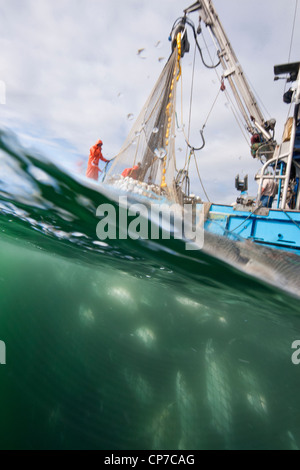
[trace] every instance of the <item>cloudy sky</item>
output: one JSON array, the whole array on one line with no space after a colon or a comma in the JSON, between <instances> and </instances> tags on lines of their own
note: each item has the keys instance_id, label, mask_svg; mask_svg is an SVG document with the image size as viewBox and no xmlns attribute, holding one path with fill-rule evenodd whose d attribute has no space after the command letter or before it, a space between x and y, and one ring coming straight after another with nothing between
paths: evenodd
<instances>
[{"instance_id":1,"label":"cloudy sky","mask_svg":"<svg viewBox=\"0 0 300 470\"><path fill-rule=\"evenodd\" d=\"M6 104L0 104L0 125L14 131L25 145L31 145L64 164L73 172L80 172L80 163L85 164L91 146L101 137L104 142L104 154L109 158L117 154L133 123L127 117L130 113L137 117L153 87L170 53L168 38L173 23L193 1L171 0L0 0L0 81L6 88ZM282 101L284 81L274 82L273 65L288 62L296 0L214 0L215 7L249 80L265 106L263 110L266 118L274 117L278 120L276 139L280 140L289 108ZM210 197L217 202L233 202L237 195L234 189L234 179L237 173L253 176L261 166L252 160L248 146L233 117L224 95L221 95L206 127L206 149L199 154L199 165L204 182ZM199 145L199 132L218 93L219 85L215 71L207 71L197 58L191 140ZM193 57L193 51L183 59L183 73L186 123L188 115L189 92ZM290 61L299 61L300 29L296 27ZM194 192L202 193L194 172ZM185 152L178 152L179 167L185 156ZM210 51L214 53L205 31ZM137 50L143 48L144 52L137 56ZM255 182L250 189L256 192ZM197 24L197 14L192 17Z\"/></svg>"}]
</instances>

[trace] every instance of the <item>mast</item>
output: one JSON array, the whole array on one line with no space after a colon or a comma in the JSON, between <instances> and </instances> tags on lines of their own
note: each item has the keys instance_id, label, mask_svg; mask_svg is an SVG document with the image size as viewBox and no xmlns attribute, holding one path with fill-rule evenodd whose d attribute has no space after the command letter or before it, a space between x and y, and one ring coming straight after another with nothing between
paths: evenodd
<instances>
[{"instance_id":1,"label":"mast","mask_svg":"<svg viewBox=\"0 0 300 470\"><path fill-rule=\"evenodd\" d=\"M220 62L224 71L224 78L228 79L229 83L238 106L239 110L245 121L248 132L253 135L260 133L263 137L264 142L274 141L274 131L276 123L274 119L266 121L260 108L256 100L242 68L238 61L237 57L223 27L211 0L199 0L194 4L185 10L185 15L194 12L199 11L200 18L200 22L203 21L208 28L218 51Z\"/></svg>"}]
</instances>

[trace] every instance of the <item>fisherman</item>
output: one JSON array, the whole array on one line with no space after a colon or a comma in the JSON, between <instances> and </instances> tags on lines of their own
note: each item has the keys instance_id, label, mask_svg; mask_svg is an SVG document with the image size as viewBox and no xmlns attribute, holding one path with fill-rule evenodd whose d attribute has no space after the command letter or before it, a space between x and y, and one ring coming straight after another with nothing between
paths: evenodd
<instances>
[{"instance_id":1,"label":"fisherman","mask_svg":"<svg viewBox=\"0 0 300 470\"><path fill-rule=\"evenodd\" d=\"M291 179L288 189L286 205L285 210L294 210L296 206L296 193L297 183L295 179Z\"/></svg>"},{"instance_id":2,"label":"fisherman","mask_svg":"<svg viewBox=\"0 0 300 470\"><path fill-rule=\"evenodd\" d=\"M124 178L129 177L130 177L133 179L138 180L140 174L141 168L141 163L138 163L137 165L132 168L128 168L123 171L122 175Z\"/></svg>"},{"instance_id":3,"label":"fisherman","mask_svg":"<svg viewBox=\"0 0 300 470\"><path fill-rule=\"evenodd\" d=\"M257 152L261 146L261 139L259 135L260 134L256 134L252 136L251 141L251 153L254 159L255 158L257 157Z\"/></svg>"},{"instance_id":4,"label":"fisherman","mask_svg":"<svg viewBox=\"0 0 300 470\"><path fill-rule=\"evenodd\" d=\"M99 177L99 173L103 172L99 169L99 162L100 160L104 162L104 163L108 163L109 161L104 158L102 152L103 143L100 139L96 145L95 145L90 149L90 153L86 175L88 178L93 179L98 182Z\"/></svg>"},{"instance_id":5,"label":"fisherman","mask_svg":"<svg viewBox=\"0 0 300 470\"><path fill-rule=\"evenodd\" d=\"M262 188L262 198L261 196L262 207L268 208L272 208L273 202L276 195L278 191L278 186L274 178L271 173L268 174L270 177L264 180Z\"/></svg>"}]
</instances>

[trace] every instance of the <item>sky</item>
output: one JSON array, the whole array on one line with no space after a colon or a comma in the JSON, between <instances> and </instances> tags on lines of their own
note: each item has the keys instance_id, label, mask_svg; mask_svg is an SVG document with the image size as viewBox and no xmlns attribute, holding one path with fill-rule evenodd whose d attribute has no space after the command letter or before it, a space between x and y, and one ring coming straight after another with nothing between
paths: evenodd
<instances>
[{"instance_id":1,"label":"sky","mask_svg":"<svg viewBox=\"0 0 300 470\"><path fill-rule=\"evenodd\" d=\"M91 146L100 138L104 141L104 155L110 159L118 153L134 121L128 115L138 116L170 54L170 43L168 39L173 23L193 1L185 0L0 0L0 125L15 132L23 144L35 148L64 165L72 172L84 171ZM274 117L278 120L276 137L280 141L289 107L283 103L284 81L274 82L273 65L288 62L296 0L214 0L215 7L248 79L264 104L263 111L267 119ZM252 179L262 166L250 156L249 146L234 119L225 97L221 94L205 128L206 147L198 156L199 169L206 189L212 201L232 203L238 195L234 188L235 176L249 174L251 191L254 196L257 188ZM197 57L191 128L191 140L196 147L200 144L199 134L220 88L215 71L208 71ZM191 53L183 59L184 122L188 125L190 90L194 46L190 32ZM290 61L299 61L300 29L296 27ZM203 195L194 166L191 170L193 192ZM184 162L185 151L177 151L178 167ZM207 31L204 31L209 50L214 53ZM198 24L198 17L195 13L190 18ZM137 54L138 49L145 49L141 54ZM299 10L296 25L299 21Z\"/></svg>"}]
</instances>

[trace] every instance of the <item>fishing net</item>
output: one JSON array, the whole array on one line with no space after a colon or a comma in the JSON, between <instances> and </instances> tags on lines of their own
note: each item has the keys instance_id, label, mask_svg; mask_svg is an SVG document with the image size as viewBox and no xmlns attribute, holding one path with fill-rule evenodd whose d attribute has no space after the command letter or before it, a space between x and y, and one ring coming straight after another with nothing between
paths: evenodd
<instances>
[{"instance_id":1,"label":"fishing net","mask_svg":"<svg viewBox=\"0 0 300 470\"><path fill-rule=\"evenodd\" d=\"M181 56L181 42L179 34L177 44L146 103L127 138L119 154L114 158L113 163L105 178L105 182L125 190L145 195L154 194L164 195L169 199L178 202L178 194L175 182L176 163L175 156L176 97L177 83L181 74L180 60Z\"/></svg>"}]
</instances>

